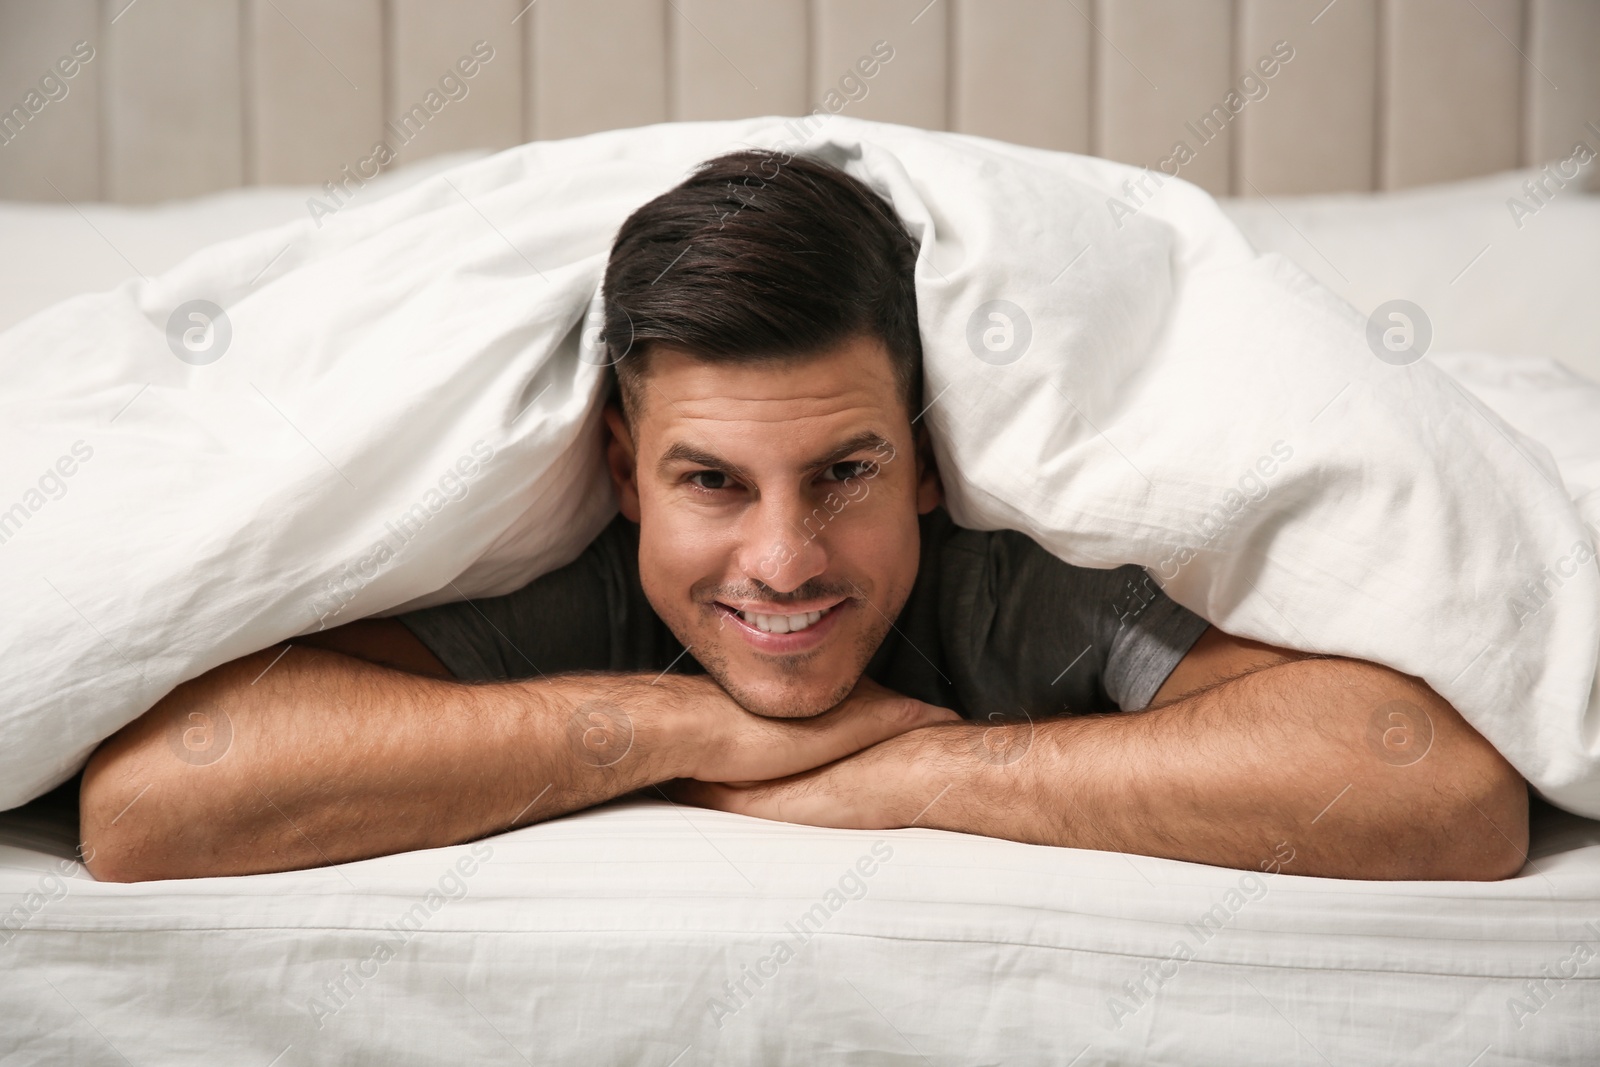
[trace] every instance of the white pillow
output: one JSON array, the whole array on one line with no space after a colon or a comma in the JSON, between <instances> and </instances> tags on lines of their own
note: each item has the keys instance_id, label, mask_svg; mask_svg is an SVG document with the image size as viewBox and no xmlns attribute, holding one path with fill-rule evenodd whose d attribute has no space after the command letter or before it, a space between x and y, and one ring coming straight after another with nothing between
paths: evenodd
<instances>
[{"instance_id":1,"label":"white pillow","mask_svg":"<svg viewBox=\"0 0 1600 1067\"><path fill-rule=\"evenodd\" d=\"M1597 170L1592 163L1562 189L1549 182L1539 204L1525 187L1542 176L1537 168L1392 193L1225 199L1221 206L1260 252L1278 252L1298 264L1366 314L1391 299L1406 299L1421 307L1432 322L1434 350L1472 350L1515 355L1551 356L1592 379L1600 378L1600 199L1583 188Z\"/></svg>"},{"instance_id":2,"label":"white pillow","mask_svg":"<svg viewBox=\"0 0 1600 1067\"><path fill-rule=\"evenodd\" d=\"M33 203L0 200L0 232L4 254L0 259L0 332L47 307L78 294L108 290L129 279L163 273L198 250L232 238L308 217L307 198L324 195L316 186L245 187L207 196L138 207L99 203ZM372 203L454 166L487 155L486 150L439 155L382 174L360 190L358 203Z\"/></svg>"}]
</instances>

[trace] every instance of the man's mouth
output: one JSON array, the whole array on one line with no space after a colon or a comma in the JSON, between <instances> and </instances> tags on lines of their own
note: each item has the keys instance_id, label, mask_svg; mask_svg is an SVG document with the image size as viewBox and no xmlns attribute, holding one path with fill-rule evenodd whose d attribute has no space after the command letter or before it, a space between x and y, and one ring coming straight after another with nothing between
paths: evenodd
<instances>
[{"instance_id":1,"label":"man's mouth","mask_svg":"<svg viewBox=\"0 0 1600 1067\"><path fill-rule=\"evenodd\" d=\"M811 610L799 612L768 612L744 609L721 602L716 604L719 610L745 633L764 651L799 651L801 646L811 644L807 639L832 628L830 624L841 607L848 603L847 597L833 603L815 607Z\"/></svg>"},{"instance_id":2,"label":"man's mouth","mask_svg":"<svg viewBox=\"0 0 1600 1067\"><path fill-rule=\"evenodd\" d=\"M747 611L738 612L739 617L747 623L765 632L772 633L789 633L802 631L820 621L825 613L820 610L792 615L774 614L763 614Z\"/></svg>"}]
</instances>

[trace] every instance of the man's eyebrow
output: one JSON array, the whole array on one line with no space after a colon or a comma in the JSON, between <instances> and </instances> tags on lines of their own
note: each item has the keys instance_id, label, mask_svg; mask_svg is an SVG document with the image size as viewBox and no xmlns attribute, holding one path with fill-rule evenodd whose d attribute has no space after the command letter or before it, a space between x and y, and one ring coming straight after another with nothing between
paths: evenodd
<instances>
[{"instance_id":1,"label":"man's eyebrow","mask_svg":"<svg viewBox=\"0 0 1600 1067\"><path fill-rule=\"evenodd\" d=\"M870 450L881 454L886 450L892 455L895 449L886 439L876 432L868 430L858 433L825 454L807 464L808 469L820 469L842 461L855 453L865 450Z\"/></svg>"},{"instance_id":2,"label":"man's eyebrow","mask_svg":"<svg viewBox=\"0 0 1600 1067\"><path fill-rule=\"evenodd\" d=\"M658 460L658 472L665 475L669 467L677 463L684 462L697 466L719 471L740 478L747 477L746 472L738 466L706 450L684 442L678 442L666 449Z\"/></svg>"},{"instance_id":3,"label":"man's eyebrow","mask_svg":"<svg viewBox=\"0 0 1600 1067\"><path fill-rule=\"evenodd\" d=\"M748 478L747 473L737 465L697 446L682 441L667 447L658 461L658 471L664 475L669 467L679 462L719 471L741 478ZM805 465L809 469L820 469L842 461L852 455L864 450L871 450L880 454L887 450L892 456L894 448L881 434L874 431L861 431Z\"/></svg>"}]
</instances>

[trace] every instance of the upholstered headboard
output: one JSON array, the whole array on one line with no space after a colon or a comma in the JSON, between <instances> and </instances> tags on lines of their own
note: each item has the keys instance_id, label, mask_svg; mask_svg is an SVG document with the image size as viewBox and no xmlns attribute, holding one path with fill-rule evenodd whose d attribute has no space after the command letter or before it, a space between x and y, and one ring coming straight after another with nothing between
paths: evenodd
<instances>
[{"instance_id":1,"label":"upholstered headboard","mask_svg":"<svg viewBox=\"0 0 1600 1067\"><path fill-rule=\"evenodd\" d=\"M145 202L250 184L334 181L344 167L372 169L380 141L401 161L463 148L489 148L670 119L702 119L826 110L1100 155L1172 170L1218 194L1388 189L1462 177L1566 157L1579 137L1600 146L1600 0L0 0L0 198Z\"/></svg>"}]
</instances>

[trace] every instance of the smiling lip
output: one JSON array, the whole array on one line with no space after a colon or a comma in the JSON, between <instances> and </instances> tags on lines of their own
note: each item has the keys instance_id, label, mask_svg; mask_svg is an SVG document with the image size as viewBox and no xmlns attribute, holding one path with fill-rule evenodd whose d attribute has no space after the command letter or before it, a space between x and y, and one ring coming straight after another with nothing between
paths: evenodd
<instances>
[{"instance_id":1,"label":"smiling lip","mask_svg":"<svg viewBox=\"0 0 1600 1067\"><path fill-rule=\"evenodd\" d=\"M785 633L768 632L745 620L740 614L740 609L721 602L715 602L726 624L730 625L756 650L768 654L781 655L808 651L820 645L835 626L839 617L851 604L847 598L824 606L823 602L810 606L809 611L822 611L820 619L801 630ZM759 614L799 615L808 613L803 605L785 605L786 611ZM750 607L742 610L755 612Z\"/></svg>"}]
</instances>

